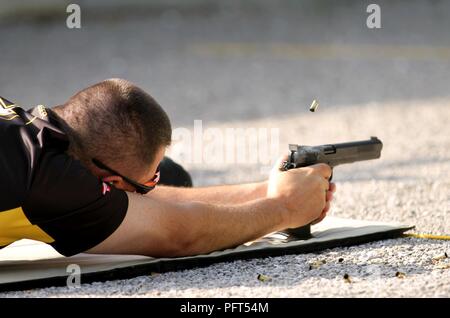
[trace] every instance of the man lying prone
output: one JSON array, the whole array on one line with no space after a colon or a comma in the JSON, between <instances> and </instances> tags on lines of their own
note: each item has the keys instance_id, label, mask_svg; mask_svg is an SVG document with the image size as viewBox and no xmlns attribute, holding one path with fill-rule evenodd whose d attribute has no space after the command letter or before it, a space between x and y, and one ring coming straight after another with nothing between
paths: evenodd
<instances>
[{"instance_id":1,"label":"man lying prone","mask_svg":"<svg viewBox=\"0 0 450 318\"><path fill-rule=\"evenodd\" d=\"M169 118L160 105L148 94L130 82L120 79L109 79L82 90L69 99L65 104L51 108L39 106L27 111L0 97L0 249L20 239L35 239L50 244L60 253L67 256L79 253L138 254L156 257L173 257L200 254L231 247L253 240L272 232L321 221L329 210L335 187L329 180L331 173L330 167L323 164L281 172L276 165L267 181L257 183L194 188L188 173L179 165L164 156L171 141L171 126Z\"/></svg>"}]
</instances>

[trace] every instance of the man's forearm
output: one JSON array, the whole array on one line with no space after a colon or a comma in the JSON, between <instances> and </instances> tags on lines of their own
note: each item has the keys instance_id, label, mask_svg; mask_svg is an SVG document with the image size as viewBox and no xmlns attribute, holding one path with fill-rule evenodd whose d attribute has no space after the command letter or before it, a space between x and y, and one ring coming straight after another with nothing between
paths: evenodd
<instances>
[{"instance_id":1,"label":"man's forearm","mask_svg":"<svg viewBox=\"0 0 450 318\"><path fill-rule=\"evenodd\" d=\"M183 217L183 224L191 224L189 229L184 228L183 238L187 243L179 256L201 254L232 247L254 240L272 232L284 229L285 220L284 219L285 212L280 204L274 200L264 198L233 206L224 206L208 204L197 202L191 203L186 206L187 210Z\"/></svg>"},{"instance_id":2,"label":"man's forearm","mask_svg":"<svg viewBox=\"0 0 450 318\"><path fill-rule=\"evenodd\" d=\"M202 202L190 202L180 203L173 200L167 201L129 193L129 206L127 214L119 228L103 242L88 251L89 253L126 254L148 255L154 257L176 257L208 253L213 251L231 247L251 241L271 232L283 229L289 223L285 207L274 199L270 198L264 198L233 206L210 204Z\"/></svg>"},{"instance_id":3,"label":"man's forearm","mask_svg":"<svg viewBox=\"0 0 450 318\"><path fill-rule=\"evenodd\" d=\"M267 190L267 182L261 182L257 183L253 183L236 185L226 185L206 187L196 188L184 188L164 186L158 186L151 192L147 195L156 197L165 200L171 200L176 199L177 202L188 202L197 201L215 204L238 204L254 200L265 197Z\"/></svg>"}]
</instances>

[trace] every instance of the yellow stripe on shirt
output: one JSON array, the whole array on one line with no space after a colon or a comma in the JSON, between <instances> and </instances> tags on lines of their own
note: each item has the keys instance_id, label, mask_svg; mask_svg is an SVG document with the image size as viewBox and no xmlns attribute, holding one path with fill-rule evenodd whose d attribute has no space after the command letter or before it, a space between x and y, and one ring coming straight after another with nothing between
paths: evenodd
<instances>
[{"instance_id":1,"label":"yellow stripe on shirt","mask_svg":"<svg viewBox=\"0 0 450 318\"><path fill-rule=\"evenodd\" d=\"M0 211L0 246L5 246L10 244L18 240L23 239L30 239L48 243L54 242L54 239L42 230L39 226L31 224L31 223L25 215L21 207L13 209L4 211Z\"/></svg>"}]
</instances>

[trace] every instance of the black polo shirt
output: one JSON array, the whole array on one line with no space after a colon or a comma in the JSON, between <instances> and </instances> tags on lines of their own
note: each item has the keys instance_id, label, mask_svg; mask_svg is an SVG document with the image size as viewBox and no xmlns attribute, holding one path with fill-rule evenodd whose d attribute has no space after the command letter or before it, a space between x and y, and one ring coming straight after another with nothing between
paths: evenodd
<instances>
[{"instance_id":1,"label":"black polo shirt","mask_svg":"<svg viewBox=\"0 0 450 318\"><path fill-rule=\"evenodd\" d=\"M93 175L79 162L66 153L69 143L68 139L50 110L41 105L27 111L0 96L0 249L20 239L31 239L49 243L60 253L67 256L73 255L87 250L102 242L116 230L124 219L128 206L128 198L125 192L108 185Z\"/></svg>"}]
</instances>

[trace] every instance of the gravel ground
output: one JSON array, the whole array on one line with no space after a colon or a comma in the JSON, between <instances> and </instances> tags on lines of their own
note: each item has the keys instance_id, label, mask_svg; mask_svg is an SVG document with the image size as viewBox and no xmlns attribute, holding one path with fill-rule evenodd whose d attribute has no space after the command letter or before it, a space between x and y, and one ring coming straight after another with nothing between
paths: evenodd
<instances>
[{"instance_id":1,"label":"gravel ground","mask_svg":"<svg viewBox=\"0 0 450 318\"><path fill-rule=\"evenodd\" d=\"M84 285L79 289L53 288L1 294L8 297L102 297L106 296L119 297L416 297L450 297L450 258L438 259L446 253L450 255L450 242L409 238L402 238L376 242L348 248L337 248L316 253L221 263L204 268L140 277L134 279ZM346 140L367 136L376 131L385 144L382 160L335 168L335 177L338 187L335 203L331 214L336 216L400 222L417 225L416 233L450 234L450 164L450 128L447 121L450 116L449 100L386 105L360 105L329 113L324 106L317 114L270 120L270 127L283 127L280 139L282 145L292 140L290 131L299 131L296 135L315 144L329 139ZM240 165L231 173L225 174L226 168L216 170L218 178L226 182L246 169L248 180L262 178L258 169ZM269 125L267 121L235 122L233 127L256 127ZM312 118L326 127L316 133L306 129ZM270 281L262 282L256 279L259 273L272 277ZM319 261L326 261L323 265L310 271L309 266ZM356 112L362 121L354 121ZM344 279L345 274L349 275L351 283ZM398 271L402 277L396 277Z\"/></svg>"},{"instance_id":2,"label":"gravel ground","mask_svg":"<svg viewBox=\"0 0 450 318\"><path fill-rule=\"evenodd\" d=\"M134 81L152 93L169 112L175 127L192 128L194 119L202 119L204 128L279 128L278 153L286 152L288 143L317 144L365 139L376 135L385 143L381 160L339 167L333 172L338 188L331 215L372 220L396 221L417 226L416 233L450 234L450 95L448 89L450 65L448 22L449 2L435 1L432 7L421 1L398 2L389 6L383 2L383 29L376 31L364 28L365 9L353 1L328 11L328 6L307 4L303 7L276 7L240 10L232 7L198 13L169 10L138 18L85 19L81 31L66 30L63 21L30 25L8 23L1 28L0 86L3 95L26 105L61 103L75 91L93 82L110 77L123 77ZM450 269L445 269L450 259L432 261L450 250L450 242L403 238L309 254L223 263L204 268L111 282L83 285L81 289L53 288L0 294L4 297L254 297L392 297L450 297ZM186 160L187 145L181 143L171 155L192 171L196 185L247 182L264 179L267 168L260 163L227 165L194 164ZM303 54L304 44L320 45L319 56ZM345 45L354 53L350 59L344 52L333 51L333 45ZM320 105L316 114L307 111L312 98L318 98ZM279 43L290 44L284 50L272 51L270 46ZM327 261L317 269L309 270L309 264L319 260ZM272 278L268 283L256 280L259 272ZM367 45L377 45L369 52L363 48ZM351 283L344 281L343 274L349 274ZM403 278L395 277L397 271L406 274Z\"/></svg>"},{"instance_id":3,"label":"gravel ground","mask_svg":"<svg viewBox=\"0 0 450 318\"><path fill-rule=\"evenodd\" d=\"M133 279L86 285L80 290L73 290L66 288L49 288L44 290L9 293L3 295L10 297L95 297L409 297L449 297L450 290L448 269L438 269L438 265L432 265L432 259L446 247L448 251L450 246L439 243L414 239L398 239L373 243L349 248L328 250L321 253L287 256L219 264L205 268L148 276L142 276ZM272 279L263 283L256 278L259 272ZM318 268L309 270L309 265L318 261L327 262ZM397 277L396 272L404 273L404 278ZM350 282L344 279L345 274L349 275ZM340 257L343 261L339 262Z\"/></svg>"}]
</instances>

